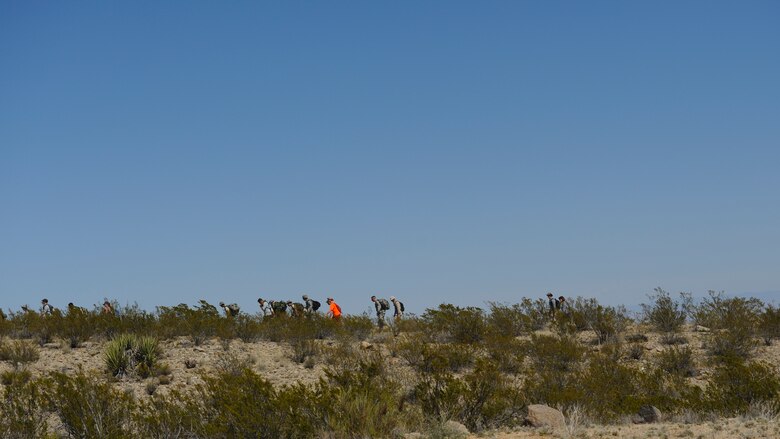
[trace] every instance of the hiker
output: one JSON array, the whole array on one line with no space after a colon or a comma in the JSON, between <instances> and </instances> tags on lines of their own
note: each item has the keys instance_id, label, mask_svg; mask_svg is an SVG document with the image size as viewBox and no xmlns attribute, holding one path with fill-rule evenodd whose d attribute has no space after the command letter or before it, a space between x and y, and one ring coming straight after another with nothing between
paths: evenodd
<instances>
[{"instance_id":1,"label":"hiker","mask_svg":"<svg viewBox=\"0 0 780 439\"><path fill-rule=\"evenodd\" d=\"M565 315L568 315L569 311L569 305L564 296L559 296L558 299L556 306L557 307L557 311Z\"/></svg>"},{"instance_id":2,"label":"hiker","mask_svg":"<svg viewBox=\"0 0 780 439\"><path fill-rule=\"evenodd\" d=\"M53 311L53 307L48 303L48 299L45 298L41 300L42 307L41 305L40 312L41 316L47 316L51 315Z\"/></svg>"},{"instance_id":3,"label":"hiker","mask_svg":"<svg viewBox=\"0 0 780 439\"><path fill-rule=\"evenodd\" d=\"M286 302L282 301L271 301L270 304L274 316L279 318L287 316L287 306Z\"/></svg>"},{"instance_id":4,"label":"hiker","mask_svg":"<svg viewBox=\"0 0 780 439\"><path fill-rule=\"evenodd\" d=\"M547 294L549 309L549 315L551 319L554 319L556 311L560 306L558 299L555 298L551 292L548 292Z\"/></svg>"},{"instance_id":5,"label":"hiker","mask_svg":"<svg viewBox=\"0 0 780 439\"><path fill-rule=\"evenodd\" d=\"M405 310L404 304L398 300L395 296L390 296L390 300L393 305L394 309L394 313L393 315L394 319L396 322L402 318Z\"/></svg>"},{"instance_id":6,"label":"hiker","mask_svg":"<svg viewBox=\"0 0 780 439\"><path fill-rule=\"evenodd\" d=\"M219 304L225 313L226 318L227 317L235 317L239 314L240 310L240 308L237 304L233 303L225 306L224 302L220 302Z\"/></svg>"},{"instance_id":7,"label":"hiker","mask_svg":"<svg viewBox=\"0 0 780 439\"><path fill-rule=\"evenodd\" d=\"M275 314L274 313L273 309L270 303L259 297L257 301L260 307L261 313L264 318L267 317L271 317Z\"/></svg>"},{"instance_id":8,"label":"hiker","mask_svg":"<svg viewBox=\"0 0 780 439\"><path fill-rule=\"evenodd\" d=\"M305 309L303 304L296 302L295 303L288 299L287 304L287 305L290 310L290 316L299 318L304 316Z\"/></svg>"},{"instance_id":9,"label":"hiker","mask_svg":"<svg viewBox=\"0 0 780 439\"><path fill-rule=\"evenodd\" d=\"M377 323L380 330L384 329L385 323L385 314L388 309L389 311L389 304L386 299L382 298L379 299L375 296L371 296L371 301L374 302L377 318Z\"/></svg>"},{"instance_id":10,"label":"hiker","mask_svg":"<svg viewBox=\"0 0 780 439\"><path fill-rule=\"evenodd\" d=\"M332 297L328 297L326 302L329 306L329 311L326 313L326 317L329 317L336 321L340 321L342 314L341 308L335 301Z\"/></svg>"},{"instance_id":11,"label":"hiker","mask_svg":"<svg viewBox=\"0 0 780 439\"><path fill-rule=\"evenodd\" d=\"M108 315L115 315L115 311L113 305L107 300L105 300L102 306L101 310L101 314Z\"/></svg>"},{"instance_id":12,"label":"hiker","mask_svg":"<svg viewBox=\"0 0 780 439\"><path fill-rule=\"evenodd\" d=\"M304 294L302 298L304 302L304 310L306 315L311 315L317 312L321 305L317 300L310 299L308 295Z\"/></svg>"}]
</instances>

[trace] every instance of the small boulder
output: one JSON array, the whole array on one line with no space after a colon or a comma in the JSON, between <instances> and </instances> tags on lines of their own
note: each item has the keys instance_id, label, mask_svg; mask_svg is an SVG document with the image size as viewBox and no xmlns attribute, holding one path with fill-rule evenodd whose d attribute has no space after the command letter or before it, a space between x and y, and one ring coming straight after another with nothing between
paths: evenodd
<instances>
[{"instance_id":1,"label":"small boulder","mask_svg":"<svg viewBox=\"0 0 780 439\"><path fill-rule=\"evenodd\" d=\"M374 345L366 341L361 341L360 346L361 349L368 350L372 350L374 347Z\"/></svg>"},{"instance_id":2,"label":"small boulder","mask_svg":"<svg viewBox=\"0 0 780 439\"><path fill-rule=\"evenodd\" d=\"M525 419L525 423L533 427L540 427L565 428L565 419L563 414L558 410L545 405L535 404L528 406L528 413Z\"/></svg>"},{"instance_id":3,"label":"small boulder","mask_svg":"<svg viewBox=\"0 0 780 439\"><path fill-rule=\"evenodd\" d=\"M698 332L710 332L710 328L704 326L698 325L695 327L695 331Z\"/></svg>"},{"instance_id":4,"label":"small boulder","mask_svg":"<svg viewBox=\"0 0 780 439\"><path fill-rule=\"evenodd\" d=\"M458 422L450 420L444 423L442 427L442 432L445 437L454 439L459 438L465 438L469 436L470 432L466 426Z\"/></svg>"},{"instance_id":5,"label":"small boulder","mask_svg":"<svg viewBox=\"0 0 780 439\"><path fill-rule=\"evenodd\" d=\"M655 423L660 421L662 415L659 409L654 406L650 405L644 405L640 407L638 412L632 419L633 423L638 424L651 423Z\"/></svg>"}]
</instances>

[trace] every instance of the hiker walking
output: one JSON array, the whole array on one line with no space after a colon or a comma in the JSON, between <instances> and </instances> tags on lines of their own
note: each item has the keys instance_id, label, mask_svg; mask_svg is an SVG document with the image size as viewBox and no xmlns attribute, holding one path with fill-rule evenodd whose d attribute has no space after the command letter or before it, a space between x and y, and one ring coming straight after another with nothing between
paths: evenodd
<instances>
[{"instance_id":1,"label":"hiker walking","mask_svg":"<svg viewBox=\"0 0 780 439\"><path fill-rule=\"evenodd\" d=\"M328 297L326 302L329 306L329 311L326 313L326 317L329 317L336 321L340 321L342 314L341 308L335 301L332 297Z\"/></svg>"},{"instance_id":2,"label":"hiker walking","mask_svg":"<svg viewBox=\"0 0 780 439\"><path fill-rule=\"evenodd\" d=\"M388 309L389 311L389 304L386 299L382 298L377 299L377 297L372 294L371 299L375 306L377 318L377 323L380 330L384 329L385 323L385 314Z\"/></svg>"},{"instance_id":3,"label":"hiker walking","mask_svg":"<svg viewBox=\"0 0 780 439\"><path fill-rule=\"evenodd\" d=\"M304 302L304 311L306 315L311 315L317 312L321 305L318 301L312 299L306 294L302 294L302 298Z\"/></svg>"},{"instance_id":4,"label":"hiker walking","mask_svg":"<svg viewBox=\"0 0 780 439\"><path fill-rule=\"evenodd\" d=\"M288 300L287 303L288 308L290 309L290 313L292 317L300 318L304 316L305 309L303 304L297 302L293 302L290 300Z\"/></svg>"},{"instance_id":5,"label":"hiker walking","mask_svg":"<svg viewBox=\"0 0 780 439\"><path fill-rule=\"evenodd\" d=\"M394 312L393 316L395 321L397 322L398 320L402 319L405 308L403 303L398 300L395 296L391 296L390 299L391 303L392 303L394 308Z\"/></svg>"},{"instance_id":6,"label":"hiker walking","mask_svg":"<svg viewBox=\"0 0 780 439\"><path fill-rule=\"evenodd\" d=\"M559 296L558 298L557 307L557 311L565 315L569 315L570 308L569 304L566 300L564 296Z\"/></svg>"},{"instance_id":7,"label":"hiker walking","mask_svg":"<svg viewBox=\"0 0 780 439\"><path fill-rule=\"evenodd\" d=\"M258 298L257 302L258 302L262 316L265 318L266 317L270 317L274 315L274 311L272 305L262 298Z\"/></svg>"},{"instance_id":8,"label":"hiker walking","mask_svg":"<svg viewBox=\"0 0 780 439\"><path fill-rule=\"evenodd\" d=\"M554 297L554 295L550 292L547 293L547 294L549 310L549 318L554 319L556 311L560 306L559 300Z\"/></svg>"},{"instance_id":9,"label":"hiker walking","mask_svg":"<svg viewBox=\"0 0 780 439\"><path fill-rule=\"evenodd\" d=\"M110 315L115 315L115 311L114 308L111 303L107 300L105 300L102 306L101 310L101 314Z\"/></svg>"},{"instance_id":10,"label":"hiker walking","mask_svg":"<svg viewBox=\"0 0 780 439\"><path fill-rule=\"evenodd\" d=\"M53 311L53 307L49 304L48 299L45 298L41 300L40 316L49 316L51 315Z\"/></svg>"},{"instance_id":11,"label":"hiker walking","mask_svg":"<svg viewBox=\"0 0 780 439\"><path fill-rule=\"evenodd\" d=\"M278 318L287 317L287 305L285 301L271 301L270 304L274 316Z\"/></svg>"},{"instance_id":12,"label":"hiker walking","mask_svg":"<svg viewBox=\"0 0 780 439\"><path fill-rule=\"evenodd\" d=\"M240 310L239 306L238 305L234 303L227 305L226 306L224 302L220 302L219 305L223 310L225 314L226 317L235 317L239 314Z\"/></svg>"}]
</instances>

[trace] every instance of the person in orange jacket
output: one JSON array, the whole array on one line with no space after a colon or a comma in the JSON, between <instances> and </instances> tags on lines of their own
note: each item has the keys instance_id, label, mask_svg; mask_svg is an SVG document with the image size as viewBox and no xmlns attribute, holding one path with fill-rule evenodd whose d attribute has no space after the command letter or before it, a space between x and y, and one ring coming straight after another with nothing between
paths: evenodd
<instances>
[{"instance_id":1,"label":"person in orange jacket","mask_svg":"<svg viewBox=\"0 0 780 439\"><path fill-rule=\"evenodd\" d=\"M325 316L330 317L337 321L341 319L342 311L340 307L335 301L332 297L328 297L326 302L329 306L329 310Z\"/></svg>"}]
</instances>

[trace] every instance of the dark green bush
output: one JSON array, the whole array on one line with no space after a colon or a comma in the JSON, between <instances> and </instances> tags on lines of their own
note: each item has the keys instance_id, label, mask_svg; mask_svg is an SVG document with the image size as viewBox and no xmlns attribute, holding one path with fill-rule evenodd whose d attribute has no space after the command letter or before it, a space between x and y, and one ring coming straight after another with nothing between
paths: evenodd
<instances>
[{"instance_id":1,"label":"dark green bush","mask_svg":"<svg viewBox=\"0 0 780 439\"><path fill-rule=\"evenodd\" d=\"M718 367L710 378L705 392L706 408L729 416L746 413L752 404L769 402L778 403L780 394L780 378L772 366L764 362L755 361L749 362L733 357L728 357Z\"/></svg>"},{"instance_id":2,"label":"dark green bush","mask_svg":"<svg viewBox=\"0 0 780 439\"><path fill-rule=\"evenodd\" d=\"M540 371L545 371L568 372L575 370L580 364L583 359L585 348L572 337L561 337L557 336L532 334L530 341L526 345L527 353L528 357L531 361L535 370Z\"/></svg>"},{"instance_id":3,"label":"dark green bush","mask_svg":"<svg viewBox=\"0 0 780 439\"><path fill-rule=\"evenodd\" d=\"M426 343L425 341L417 339L413 339L398 344L397 349L398 356L406 360L408 364L420 373L456 372L473 364L475 360L475 351L473 347L469 345L445 344Z\"/></svg>"},{"instance_id":4,"label":"dark green bush","mask_svg":"<svg viewBox=\"0 0 780 439\"><path fill-rule=\"evenodd\" d=\"M688 347L673 347L662 350L658 355L657 359L659 368L665 372L674 375L682 377L691 377L696 376L697 372L692 350Z\"/></svg>"},{"instance_id":5,"label":"dark green bush","mask_svg":"<svg viewBox=\"0 0 780 439\"><path fill-rule=\"evenodd\" d=\"M678 302L671 298L669 293L660 288L655 288L655 294L649 296L651 303L642 305L644 316L644 320L650 324L657 331L662 334L663 341L668 344L676 339L679 332L686 319L687 314L686 309L691 305L684 303ZM683 300L689 300L689 296L683 295Z\"/></svg>"},{"instance_id":6,"label":"dark green bush","mask_svg":"<svg viewBox=\"0 0 780 439\"><path fill-rule=\"evenodd\" d=\"M768 304L759 318L757 330L764 342L767 346L771 345L773 340L780 338L780 309Z\"/></svg>"},{"instance_id":7,"label":"dark green bush","mask_svg":"<svg viewBox=\"0 0 780 439\"><path fill-rule=\"evenodd\" d=\"M530 316L524 313L521 304L507 305L489 302L490 312L487 318L487 331L497 336L510 337L514 337L519 336L529 331L532 326L532 320Z\"/></svg>"},{"instance_id":8,"label":"dark green bush","mask_svg":"<svg viewBox=\"0 0 780 439\"><path fill-rule=\"evenodd\" d=\"M42 387L39 381L33 381L29 379L29 373L15 371L11 374L26 374L24 379L11 379L5 388L3 395L0 399L0 437L12 439L20 438L37 438L48 437L48 426L46 420L48 415L42 391Z\"/></svg>"},{"instance_id":9,"label":"dark green bush","mask_svg":"<svg viewBox=\"0 0 780 439\"><path fill-rule=\"evenodd\" d=\"M756 345L756 338L758 334L759 319L763 306L760 300L752 298L748 299L739 297L727 298L722 292L718 293L710 290L709 297L697 305L692 307L694 319L698 324L708 327L713 330L707 342L707 347L710 354L717 358L722 359L732 357L746 359L751 356Z\"/></svg>"},{"instance_id":10,"label":"dark green bush","mask_svg":"<svg viewBox=\"0 0 780 439\"><path fill-rule=\"evenodd\" d=\"M64 429L70 437L83 438L103 438L107 439L136 437L131 428L131 415L134 404L128 395L115 389L106 381L95 375L88 375L80 371L72 377L62 373L55 373L45 382L51 410L59 417Z\"/></svg>"},{"instance_id":11,"label":"dark green bush","mask_svg":"<svg viewBox=\"0 0 780 439\"><path fill-rule=\"evenodd\" d=\"M430 333L436 337L439 342L465 343L476 343L482 341L486 333L487 328L484 311L480 308L472 307L463 308L449 304L442 304L436 309L427 309L420 318L426 323Z\"/></svg>"}]
</instances>

